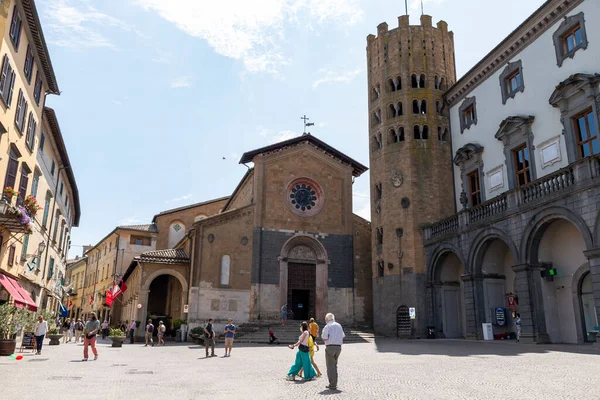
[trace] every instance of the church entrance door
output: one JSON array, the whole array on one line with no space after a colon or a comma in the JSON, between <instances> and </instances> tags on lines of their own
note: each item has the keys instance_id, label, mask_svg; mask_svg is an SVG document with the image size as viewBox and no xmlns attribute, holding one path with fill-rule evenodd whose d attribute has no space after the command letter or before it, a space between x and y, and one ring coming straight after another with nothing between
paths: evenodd
<instances>
[{"instance_id":1,"label":"church entrance door","mask_svg":"<svg viewBox=\"0 0 600 400\"><path fill-rule=\"evenodd\" d=\"M288 309L293 312L293 319L300 320L306 320L311 317L315 316L316 275L316 264L289 263L288 276Z\"/></svg>"}]
</instances>

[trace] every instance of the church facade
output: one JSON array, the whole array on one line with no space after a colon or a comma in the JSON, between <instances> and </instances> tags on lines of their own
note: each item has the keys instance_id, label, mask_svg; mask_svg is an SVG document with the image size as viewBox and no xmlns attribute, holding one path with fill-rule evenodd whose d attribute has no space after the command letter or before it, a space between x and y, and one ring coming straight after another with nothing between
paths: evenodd
<instances>
[{"instance_id":1,"label":"church facade","mask_svg":"<svg viewBox=\"0 0 600 400\"><path fill-rule=\"evenodd\" d=\"M311 135L307 134L276 144L245 153L239 162L252 164L232 194L220 208L202 218L195 218L177 243L163 243L174 249L153 251L135 258L124 277L128 286L127 301L131 304L127 318L141 320L154 313L147 306L156 302L155 294L168 299L171 318L186 318L190 327L201 325L210 317L219 322L232 318L239 323L250 321L279 321L282 305L287 304L288 318L302 320L313 317L322 321L327 312L335 313L337 319L346 323L372 325L372 304L370 223L352 213L352 186L354 179L366 171L366 167ZM151 280L164 279L167 289L153 289ZM179 211L158 214L159 218L176 218ZM166 220L165 227L174 225Z\"/></svg>"}]
</instances>

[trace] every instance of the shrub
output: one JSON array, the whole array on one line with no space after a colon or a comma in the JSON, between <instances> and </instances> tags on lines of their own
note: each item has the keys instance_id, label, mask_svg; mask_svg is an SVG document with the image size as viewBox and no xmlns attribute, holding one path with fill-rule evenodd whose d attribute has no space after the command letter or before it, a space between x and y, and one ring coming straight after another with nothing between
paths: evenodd
<instances>
[{"instance_id":1,"label":"shrub","mask_svg":"<svg viewBox=\"0 0 600 400\"><path fill-rule=\"evenodd\" d=\"M204 333L202 332L204 332L202 327L196 327L192 329L191 330L191 334L195 334L200 335Z\"/></svg>"},{"instance_id":2,"label":"shrub","mask_svg":"<svg viewBox=\"0 0 600 400\"><path fill-rule=\"evenodd\" d=\"M110 329L109 333L109 337L121 337L125 336L124 332L120 329L116 328L118 329L112 328L114 329Z\"/></svg>"},{"instance_id":3,"label":"shrub","mask_svg":"<svg viewBox=\"0 0 600 400\"><path fill-rule=\"evenodd\" d=\"M57 328L50 328L47 332L48 335L55 335L59 334L59 329Z\"/></svg>"},{"instance_id":4,"label":"shrub","mask_svg":"<svg viewBox=\"0 0 600 400\"><path fill-rule=\"evenodd\" d=\"M180 329L181 326L184 322L184 320L180 319L176 319L174 320L173 321L173 329L175 330Z\"/></svg>"}]
</instances>

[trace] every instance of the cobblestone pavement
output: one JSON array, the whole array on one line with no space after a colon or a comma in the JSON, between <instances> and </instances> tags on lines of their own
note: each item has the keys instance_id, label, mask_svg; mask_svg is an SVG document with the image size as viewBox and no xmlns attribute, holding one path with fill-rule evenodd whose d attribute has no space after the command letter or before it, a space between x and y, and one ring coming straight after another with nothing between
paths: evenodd
<instances>
[{"instance_id":1,"label":"cobblestone pavement","mask_svg":"<svg viewBox=\"0 0 600 400\"><path fill-rule=\"evenodd\" d=\"M111 348L107 340L98 346L100 354L98 361L81 362L82 345L64 344L57 346L45 345L41 357L26 353L22 361L11 361L6 357L0 358L0 399L38 399L42 398L79 399L136 399L156 397L163 399L333 399L600 399L600 350L590 346L530 345L511 342L475 342L440 340L401 341L378 338L373 342L344 345L340 358L338 391L327 390L324 347L314 356L325 377L309 382L287 382L284 377L295 356L293 351L283 346L242 345L235 347L230 358L223 358L223 343L217 345L217 358L204 359L204 349L192 344L172 344L161 348L124 344L123 348Z\"/></svg>"}]
</instances>

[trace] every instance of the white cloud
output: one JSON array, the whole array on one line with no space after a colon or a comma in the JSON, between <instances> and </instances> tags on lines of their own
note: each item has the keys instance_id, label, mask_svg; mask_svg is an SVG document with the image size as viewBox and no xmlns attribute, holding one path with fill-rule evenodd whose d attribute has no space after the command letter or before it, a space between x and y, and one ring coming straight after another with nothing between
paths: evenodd
<instances>
[{"instance_id":1,"label":"white cloud","mask_svg":"<svg viewBox=\"0 0 600 400\"><path fill-rule=\"evenodd\" d=\"M131 216L118 221L118 225L132 225L148 223L147 219L138 217L136 216Z\"/></svg>"},{"instance_id":2,"label":"white cloud","mask_svg":"<svg viewBox=\"0 0 600 400\"><path fill-rule=\"evenodd\" d=\"M139 35L133 26L127 24L116 18L101 12L91 5L89 0L81 0L77 1L65 0L51 0L47 5L44 14L48 22L46 26L50 29L49 42L59 46L75 48L79 49L84 48L95 48L99 47L115 49L117 48L109 39L99 32L99 28L117 28L129 32L134 32Z\"/></svg>"},{"instance_id":3,"label":"white cloud","mask_svg":"<svg viewBox=\"0 0 600 400\"><path fill-rule=\"evenodd\" d=\"M192 198L192 196L191 194L187 194L185 195L168 200L165 202L168 203L181 202Z\"/></svg>"},{"instance_id":4,"label":"white cloud","mask_svg":"<svg viewBox=\"0 0 600 400\"><path fill-rule=\"evenodd\" d=\"M317 88L319 86L323 84L338 83L348 83L352 81L362 70L358 68L352 71L340 72L327 69L323 69L319 70L320 77L312 84L313 88Z\"/></svg>"},{"instance_id":5,"label":"white cloud","mask_svg":"<svg viewBox=\"0 0 600 400\"><path fill-rule=\"evenodd\" d=\"M189 77L178 77L173 80L170 85L171 88L182 88L191 86L191 83Z\"/></svg>"},{"instance_id":6,"label":"white cloud","mask_svg":"<svg viewBox=\"0 0 600 400\"><path fill-rule=\"evenodd\" d=\"M276 132L272 130L267 129L260 125L256 127L260 136L264 138L271 144L272 144L291 139L300 135L300 133L289 130L283 130Z\"/></svg>"},{"instance_id":7,"label":"white cloud","mask_svg":"<svg viewBox=\"0 0 600 400\"><path fill-rule=\"evenodd\" d=\"M146 10L154 11L166 20L174 24L189 35L204 39L218 54L242 61L246 70L250 72L265 72L277 75L282 67L289 62L282 52L280 44L285 36L285 24L295 24L302 23L303 26L312 22L332 22L342 25L355 24L362 19L363 13L359 6L359 0L239 0L217 1L179 0L133 0Z\"/></svg>"}]
</instances>

